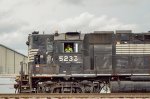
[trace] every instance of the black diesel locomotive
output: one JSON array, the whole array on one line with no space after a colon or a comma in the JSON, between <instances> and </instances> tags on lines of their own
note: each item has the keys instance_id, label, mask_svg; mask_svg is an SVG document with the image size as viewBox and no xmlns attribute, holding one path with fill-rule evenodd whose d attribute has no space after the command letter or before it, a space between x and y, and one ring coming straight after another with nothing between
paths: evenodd
<instances>
[{"instance_id":1,"label":"black diesel locomotive","mask_svg":"<svg viewBox=\"0 0 150 99\"><path fill-rule=\"evenodd\" d=\"M39 34L38 32L34 32L29 35L27 44L28 46L28 74L25 74L22 69L21 71L20 79L17 79L18 84L14 87L21 93L29 92L40 93L96 93L107 92L105 93L112 92L110 93L119 92L150 92L150 32L144 33L133 33L129 30L119 30L114 32L112 31L96 31L93 33L87 33L83 34L76 32L59 33L57 32L54 34ZM69 49L71 51L65 51Z\"/></svg>"}]
</instances>

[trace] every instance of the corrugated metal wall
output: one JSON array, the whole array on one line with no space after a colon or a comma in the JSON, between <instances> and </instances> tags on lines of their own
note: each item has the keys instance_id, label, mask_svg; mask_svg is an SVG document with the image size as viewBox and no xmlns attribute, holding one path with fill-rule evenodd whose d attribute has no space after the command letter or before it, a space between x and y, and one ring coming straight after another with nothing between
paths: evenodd
<instances>
[{"instance_id":1,"label":"corrugated metal wall","mask_svg":"<svg viewBox=\"0 0 150 99\"><path fill-rule=\"evenodd\" d=\"M27 56L26 56L11 49L5 46L0 44L0 75L5 74L19 74L20 69L21 65L20 67L20 62L23 61L25 63L27 63ZM25 64L24 63L24 68L27 69L27 65Z\"/></svg>"}]
</instances>

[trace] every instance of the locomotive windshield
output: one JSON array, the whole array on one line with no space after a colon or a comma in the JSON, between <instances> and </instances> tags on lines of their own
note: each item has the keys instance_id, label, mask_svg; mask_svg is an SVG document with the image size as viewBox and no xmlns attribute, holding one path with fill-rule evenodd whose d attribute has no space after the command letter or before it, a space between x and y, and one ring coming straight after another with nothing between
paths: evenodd
<instances>
[{"instance_id":1,"label":"locomotive windshield","mask_svg":"<svg viewBox=\"0 0 150 99\"><path fill-rule=\"evenodd\" d=\"M47 38L47 51L52 52L53 50L53 42L51 42L50 38Z\"/></svg>"}]
</instances>

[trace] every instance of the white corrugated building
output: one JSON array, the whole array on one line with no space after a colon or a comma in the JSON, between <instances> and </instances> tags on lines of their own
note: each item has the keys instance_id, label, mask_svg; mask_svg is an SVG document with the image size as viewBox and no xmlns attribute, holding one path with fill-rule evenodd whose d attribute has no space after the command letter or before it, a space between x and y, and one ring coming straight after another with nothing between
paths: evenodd
<instances>
[{"instance_id":1,"label":"white corrugated building","mask_svg":"<svg viewBox=\"0 0 150 99\"><path fill-rule=\"evenodd\" d=\"M20 62L23 61L25 63L27 63L27 56L24 55L16 51L1 44L0 45L0 75L18 75L20 71ZM24 63L24 68L27 69L27 65L25 64Z\"/></svg>"}]
</instances>

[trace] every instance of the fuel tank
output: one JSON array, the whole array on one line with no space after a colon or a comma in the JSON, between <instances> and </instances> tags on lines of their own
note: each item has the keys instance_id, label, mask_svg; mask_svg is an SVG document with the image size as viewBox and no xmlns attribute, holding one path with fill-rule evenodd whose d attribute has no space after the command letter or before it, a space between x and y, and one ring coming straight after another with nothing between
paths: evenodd
<instances>
[{"instance_id":1,"label":"fuel tank","mask_svg":"<svg viewBox=\"0 0 150 99\"><path fill-rule=\"evenodd\" d=\"M111 83L110 81L110 86L112 94L113 93L117 93L128 92L126 93L131 92L142 92L142 93L146 92L150 92L150 82L146 81L148 82L143 81L145 82L141 81L112 81Z\"/></svg>"}]
</instances>

